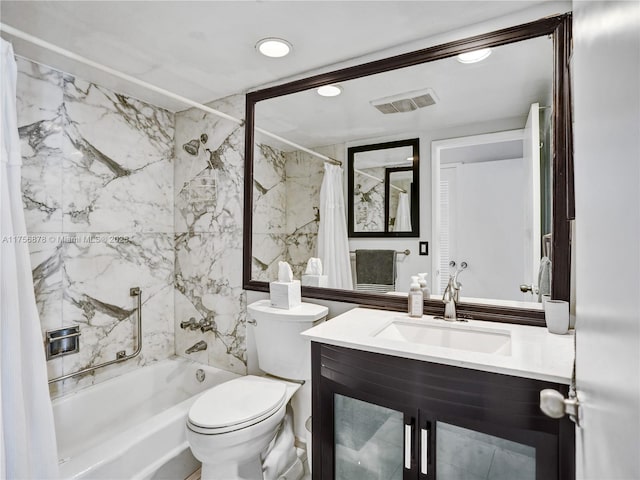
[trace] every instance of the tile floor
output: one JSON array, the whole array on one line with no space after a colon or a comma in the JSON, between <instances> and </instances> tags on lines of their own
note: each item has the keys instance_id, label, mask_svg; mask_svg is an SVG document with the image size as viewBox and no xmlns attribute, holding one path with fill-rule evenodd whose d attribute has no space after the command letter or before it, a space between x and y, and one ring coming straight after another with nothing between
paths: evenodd
<instances>
[{"instance_id":1,"label":"tile floor","mask_svg":"<svg viewBox=\"0 0 640 480\"><path fill-rule=\"evenodd\" d=\"M199 468L198 470L185 479L186 480L201 480L201 471ZM311 480L311 474L307 472L301 480Z\"/></svg>"}]
</instances>

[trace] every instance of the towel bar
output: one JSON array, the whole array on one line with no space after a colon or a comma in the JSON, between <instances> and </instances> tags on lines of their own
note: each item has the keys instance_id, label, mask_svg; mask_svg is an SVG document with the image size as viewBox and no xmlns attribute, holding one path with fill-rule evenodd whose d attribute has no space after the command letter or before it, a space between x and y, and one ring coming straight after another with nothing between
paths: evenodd
<instances>
[{"instance_id":1,"label":"towel bar","mask_svg":"<svg viewBox=\"0 0 640 480\"><path fill-rule=\"evenodd\" d=\"M397 254L406 255L404 256L409 256L411 253L412 252L408 249L406 249L402 251L396 251ZM353 251L348 252L351 254L355 254L357 252Z\"/></svg>"}]
</instances>

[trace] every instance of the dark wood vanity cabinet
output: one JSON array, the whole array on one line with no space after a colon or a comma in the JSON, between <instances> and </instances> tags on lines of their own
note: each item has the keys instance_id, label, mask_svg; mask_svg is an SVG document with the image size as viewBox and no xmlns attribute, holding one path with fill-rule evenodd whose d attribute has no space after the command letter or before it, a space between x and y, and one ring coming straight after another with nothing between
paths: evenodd
<instances>
[{"instance_id":1,"label":"dark wood vanity cabinet","mask_svg":"<svg viewBox=\"0 0 640 480\"><path fill-rule=\"evenodd\" d=\"M448 480L503 479L570 480L575 478L575 449L574 424L566 417L559 420L548 418L539 410L539 391L546 388L556 389L566 395L569 386L553 383L391 356L312 342L312 434L313 438L312 471L314 480L410 480Z\"/></svg>"}]
</instances>

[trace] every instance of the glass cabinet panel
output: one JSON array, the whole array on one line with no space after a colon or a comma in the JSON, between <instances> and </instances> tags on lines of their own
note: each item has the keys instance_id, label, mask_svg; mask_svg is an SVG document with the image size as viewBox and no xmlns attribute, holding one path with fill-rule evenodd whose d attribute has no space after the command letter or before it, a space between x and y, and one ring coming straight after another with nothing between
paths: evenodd
<instances>
[{"instance_id":1,"label":"glass cabinet panel","mask_svg":"<svg viewBox=\"0 0 640 480\"><path fill-rule=\"evenodd\" d=\"M442 422L436 422L436 464L437 480L536 480L536 449L531 446Z\"/></svg>"},{"instance_id":2,"label":"glass cabinet panel","mask_svg":"<svg viewBox=\"0 0 640 480\"><path fill-rule=\"evenodd\" d=\"M334 394L335 477L336 480L403 480L403 466L404 416L402 412L337 394Z\"/></svg>"}]
</instances>

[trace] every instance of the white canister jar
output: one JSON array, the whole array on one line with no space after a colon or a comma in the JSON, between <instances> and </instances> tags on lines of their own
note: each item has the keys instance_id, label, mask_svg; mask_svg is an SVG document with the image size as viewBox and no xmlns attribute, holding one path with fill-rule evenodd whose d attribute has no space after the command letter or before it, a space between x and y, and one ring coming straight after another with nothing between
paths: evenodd
<instances>
[{"instance_id":1,"label":"white canister jar","mask_svg":"<svg viewBox=\"0 0 640 480\"><path fill-rule=\"evenodd\" d=\"M570 319L569 310L569 304L567 301L559 300L548 300L544 303L545 317L546 324L549 332L556 334L566 334L569 329L569 323Z\"/></svg>"}]
</instances>

